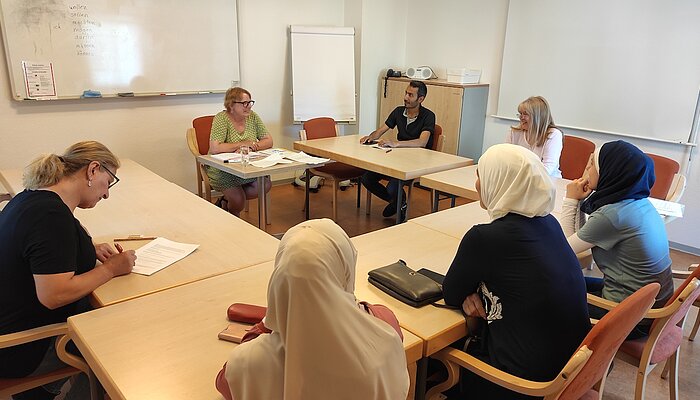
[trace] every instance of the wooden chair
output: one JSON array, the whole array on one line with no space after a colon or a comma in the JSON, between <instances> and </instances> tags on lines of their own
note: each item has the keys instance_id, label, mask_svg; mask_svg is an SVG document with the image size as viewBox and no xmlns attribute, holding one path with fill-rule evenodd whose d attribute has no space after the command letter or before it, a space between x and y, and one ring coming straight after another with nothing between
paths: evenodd
<instances>
[{"instance_id":1,"label":"wooden chair","mask_svg":"<svg viewBox=\"0 0 700 400\"><path fill-rule=\"evenodd\" d=\"M204 155L208 154L209 148L209 140L211 128L214 116L211 115L195 118L192 123L194 127L188 128L186 136L189 148L195 158L197 181L197 191L199 196L204 198L211 202L214 202L223 195L217 192L213 192L204 165L197 161L196 157L200 155Z\"/></svg>"},{"instance_id":2,"label":"wooden chair","mask_svg":"<svg viewBox=\"0 0 700 400\"><path fill-rule=\"evenodd\" d=\"M588 399L601 398L608 370L616 351L627 336L652 305L660 287L656 282L644 287L626 299L614 310L605 315L590 331L572 357L557 376L549 382L535 382L515 376L499 370L480 360L460 350L452 348L445 348L432 357L444 363L448 371L448 380L432 388L425 398L433 400L438 398L439 393L456 384L459 379L459 368L463 367L485 379L510 390L532 396L542 396L546 399Z\"/></svg>"},{"instance_id":3,"label":"wooden chair","mask_svg":"<svg viewBox=\"0 0 700 400\"><path fill-rule=\"evenodd\" d=\"M677 288L672 297L663 308L649 310L644 317L654 320L651 326L649 336L625 341L620 347L616 357L638 368L635 392L635 399L639 400L645 397L646 382L648 374L661 362L667 361L671 377L669 381L670 399L678 399L678 370L679 348L683 335L683 327L686 316L690 308L700 295L700 269L691 273L683 283ZM616 309L616 303L588 294L589 303L599 307L611 310Z\"/></svg>"},{"instance_id":4,"label":"wooden chair","mask_svg":"<svg viewBox=\"0 0 700 400\"><path fill-rule=\"evenodd\" d=\"M683 271L673 270L673 274L674 278L681 279L687 279L694 271L698 269L699 264L692 264L687 271ZM688 338L689 341L694 341L695 338L700 327L700 310L697 315L690 334ZM700 299L696 299L693 305L696 307L700 308Z\"/></svg>"},{"instance_id":5,"label":"wooden chair","mask_svg":"<svg viewBox=\"0 0 700 400\"><path fill-rule=\"evenodd\" d=\"M324 178L330 180L333 186L332 203L332 220L337 221L337 195L340 182L351 179L358 179L366 172L362 169L339 162L335 162L320 167L308 169L310 173ZM337 126L334 118L324 117L309 119L303 125L304 129L300 130L300 136L301 140L311 140L337 136ZM357 206L359 209L361 186L358 181L357 190Z\"/></svg>"},{"instance_id":6,"label":"wooden chair","mask_svg":"<svg viewBox=\"0 0 700 400\"><path fill-rule=\"evenodd\" d=\"M82 372L89 376L89 368L84 360L71 354L66 351L65 347L69 339L67 335L67 323L57 323L14 333L0 335L0 349L11 347L51 337L56 337L56 350L60 359L69 366L60 369L36 376L20 378L0 378L0 399L62 379L78 374ZM91 389L95 388L91 381Z\"/></svg>"},{"instance_id":7,"label":"wooden chair","mask_svg":"<svg viewBox=\"0 0 700 400\"><path fill-rule=\"evenodd\" d=\"M656 179L650 194L651 197L663 200L677 202L679 201L684 191L686 183L685 175L679 174L680 167L679 163L674 160L663 156L646 153L653 160Z\"/></svg>"},{"instance_id":8,"label":"wooden chair","mask_svg":"<svg viewBox=\"0 0 700 400\"><path fill-rule=\"evenodd\" d=\"M579 137L563 135L563 146L559 161L562 178L571 180L580 178L583 174L591 154L595 151L595 144L589 140Z\"/></svg>"},{"instance_id":9,"label":"wooden chair","mask_svg":"<svg viewBox=\"0 0 700 400\"><path fill-rule=\"evenodd\" d=\"M436 123L435 125L433 136L433 144L431 149L435 151L442 151L444 144L444 140L442 127ZM405 200L407 205L406 216L408 217L410 205L410 198L412 191L413 184L413 180L406 182L408 189L407 195ZM366 210L366 215L369 215L371 210L371 200L372 196L371 192L367 191Z\"/></svg>"},{"instance_id":10,"label":"wooden chair","mask_svg":"<svg viewBox=\"0 0 700 400\"><path fill-rule=\"evenodd\" d=\"M214 116L210 115L195 118L192 122L193 127L187 129L186 135L188 146L195 159L198 195L213 203L217 203L223 196L220 192L215 191L211 186L205 165L202 164L195 158L199 155L206 155L209 151L210 134ZM245 202L245 212L249 211L249 202ZM266 214L266 224L270 225L269 214ZM269 211L269 195L267 198L267 208Z\"/></svg>"}]
</instances>

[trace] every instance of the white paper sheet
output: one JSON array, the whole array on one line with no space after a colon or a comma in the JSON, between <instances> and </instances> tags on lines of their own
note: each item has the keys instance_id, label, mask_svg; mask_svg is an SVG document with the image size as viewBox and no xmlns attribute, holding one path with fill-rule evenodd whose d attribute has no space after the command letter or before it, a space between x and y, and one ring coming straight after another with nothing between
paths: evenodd
<instances>
[{"instance_id":1,"label":"white paper sheet","mask_svg":"<svg viewBox=\"0 0 700 400\"><path fill-rule=\"evenodd\" d=\"M675 217L682 218L684 210L684 205L677 203L658 199L650 197L649 196L649 200L656 209L660 215L665 216Z\"/></svg>"},{"instance_id":2,"label":"white paper sheet","mask_svg":"<svg viewBox=\"0 0 700 400\"><path fill-rule=\"evenodd\" d=\"M327 158L316 157L308 155L303 152L293 154L284 156L287 158L299 162L309 164L314 164L325 163L331 160Z\"/></svg>"},{"instance_id":3,"label":"white paper sheet","mask_svg":"<svg viewBox=\"0 0 700 400\"><path fill-rule=\"evenodd\" d=\"M272 154L263 159L251 162L251 166L252 165L259 168L264 168L272 166L278 164L287 164L293 162L283 158L281 154Z\"/></svg>"},{"instance_id":4,"label":"white paper sheet","mask_svg":"<svg viewBox=\"0 0 700 400\"><path fill-rule=\"evenodd\" d=\"M149 276L158 271L182 259L192 253L200 245L194 244L179 243L160 237L159 237L146 245L136 250L136 263L132 272L143 275Z\"/></svg>"},{"instance_id":5,"label":"white paper sheet","mask_svg":"<svg viewBox=\"0 0 700 400\"><path fill-rule=\"evenodd\" d=\"M235 153L229 152L231 153L222 153L210 155L214 158L224 162L240 163L242 159L242 155L239 153ZM258 152L249 152L249 156L251 160L258 158L266 157L264 153Z\"/></svg>"}]
</instances>

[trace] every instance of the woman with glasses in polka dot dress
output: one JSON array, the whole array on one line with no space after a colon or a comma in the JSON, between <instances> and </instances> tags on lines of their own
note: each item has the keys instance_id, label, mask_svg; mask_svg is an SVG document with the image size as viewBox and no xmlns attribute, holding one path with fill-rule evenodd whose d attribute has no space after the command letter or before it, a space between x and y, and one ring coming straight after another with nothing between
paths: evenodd
<instances>
[{"instance_id":1,"label":"woman with glasses in polka dot dress","mask_svg":"<svg viewBox=\"0 0 700 400\"><path fill-rule=\"evenodd\" d=\"M225 110L220 112L214 117L210 137L210 154L234 152L239 152L242 146L247 146L252 152L271 148L273 144L272 138L259 116L252 109L255 102L248 90L238 87L228 89L224 101ZM258 198L259 190L256 179L244 179L214 168L206 168L213 188L223 193L227 210L238 217L247 199ZM270 179L266 177L264 191L269 192L271 185Z\"/></svg>"}]
</instances>

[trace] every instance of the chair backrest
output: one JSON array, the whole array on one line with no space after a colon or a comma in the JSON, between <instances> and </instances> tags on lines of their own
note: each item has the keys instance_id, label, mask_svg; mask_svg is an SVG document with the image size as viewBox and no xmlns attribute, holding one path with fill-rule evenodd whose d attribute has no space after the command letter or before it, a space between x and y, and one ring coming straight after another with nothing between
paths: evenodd
<instances>
[{"instance_id":1,"label":"chair backrest","mask_svg":"<svg viewBox=\"0 0 700 400\"><path fill-rule=\"evenodd\" d=\"M196 132L196 135L199 152L202 155L208 154L209 148L210 135L214 116L212 115L195 118L192 122L192 124Z\"/></svg>"},{"instance_id":2,"label":"chair backrest","mask_svg":"<svg viewBox=\"0 0 700 400\"><path fill-rule=\"evenodd\" d=\"M568 135L564 135L563 140L563 146L560 158L560 170L564 179L577 179L582 176L590 156L595 150L595 144L587 139Z\"/></svg>"},{"instance_id":3,"label":"chair backrest","mask_svg":"<svg viewBox=\"0 0 700 400\"><path fill-rule=\"evenodd\" d=\"M17 346L37 341L45 338L56 337L55 348L60 360L67 364L67 366L59 369L31 376L20 378L0 378L0 398L5 398L12 395L65 378L75 375L82 372L87 374L89 371L89 367L82 358L72 355L66 351L66 344L70 340L67 335L67 324L64 322L44 326L14 333L0 335L0 349Z\"/></svg>"},{"instance_id":4,"label":"chair backrest","mask_svg":"<svg viewBox=\"0 0 700 400\"><path fill-rule=\"evenodd\" d=\"M337 136L336 123L334 119L329 117L319 117L304 121L303 128L306 134L306 139L311 140L315 139L333 137Z\"/></svg>"},{"instance_id":5,"label":"chair backrest","mask_svg":"<svg viewBox=\"0 0 700 400\"><path fill-rule=\"evenodd\" d=\"M561 393L559 399L579 399L606 376L609 366L615 354L632 329L636 326L653 304L660 289L659 283L653 283L643 287L627 298L596 323L581 344L588 347L593 353L587 363L579 373Z\"/></svg>"},{"instance_id":6,"label":"chair backrest","mask_svg":"<svg viewBox=\"0 0 700 400\"><path fill-rule=\"evenodd\" d=\"M443 131L442 127L440 125L436 124L435 125L433 137L432 150L438 151L442 151L441 146L442 142L441 138Z\"/></svg>"},{"instance_id":7,"label":"chair backrest","mask_svg":"<svg viewBox=\"0 0 700 400\"><path fill-rule=\"evenodd\" d=\"M676 310L672 314L665 318L654 319L650 331L650 338L653 336L663 337L668 334L672 327L680 322L687 314L691 306L700 295L700 269L695 269L684 281L683 283L676 288L673 295L666 304L665 307L675 306ZM656 330L660 329L659 325L663 325L660 332L656 336Z\"/></svg>"},{"instance_id":8,"label":"chair backrest","mask_svg":"<svg viewBox=\"0 0 700 400\"><path fill-rule=\"evenodd\" d=\"M674 176L680 171L680 164L674 160L663 156L646 153L653 161L656 180L651 190L650 196L662 200L666 200L670 189L674 180Z\"/></svg>"}]
</instances>

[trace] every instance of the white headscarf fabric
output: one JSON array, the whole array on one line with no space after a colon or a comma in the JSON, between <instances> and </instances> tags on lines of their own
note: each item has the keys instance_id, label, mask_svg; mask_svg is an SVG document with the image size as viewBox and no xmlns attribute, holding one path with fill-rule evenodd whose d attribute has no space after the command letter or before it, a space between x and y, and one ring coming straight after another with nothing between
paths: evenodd
<instances>
[{"instance_id":1,"label":"white headscarf fabric","mask_svg":"<svg viewBox=\"0 0 700 400\"><path fill-rule=\"evenodd\" d=\"M290 229L281 240L268 289L268 310L264 324L274 332L237 346L227 362L226 377L235 400L283 399L287 400L344 399L405 399L408 393L409 381L404 350L400 338L391 326L359 309L354 295L355 269L357 253L345 232L330 219L305 221Z\"/></svg>"},{"instance_id":2,"label":"white headscarf fabric","mask_svg":"<svg viewBox=\"0 0 700 400\"><path fill-rule=\"evenodd\" d=\"M502 217L509 213L519 214L527 217L544 216L548 214L554 209L556 190L544 166L534 153L520 146L509 144L499 144L491 147L482 155L477 166L481 187L480 194L481 200L487 209L492 221Z\"/></svg>"}]
</instances>

